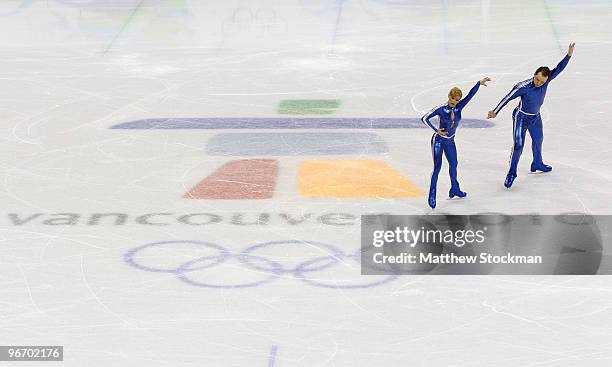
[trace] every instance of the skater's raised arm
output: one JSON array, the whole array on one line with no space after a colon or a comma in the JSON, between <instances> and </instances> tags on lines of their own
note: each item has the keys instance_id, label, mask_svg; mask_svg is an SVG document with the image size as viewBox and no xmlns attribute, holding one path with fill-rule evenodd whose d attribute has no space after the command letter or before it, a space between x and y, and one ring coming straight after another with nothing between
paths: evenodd
<instances>
[{"instance_id":1,"label":"skater's raised arm","mask_svg":"<svg viewBox=\"0 0 612 367\"><path fill-rule=\"evenodd\" d=\"M421 120L424 124L428 126L435 132L443 136L445 136L448 134L443 130L445 129L440 129L434 125L431 121L431 117L432 118L436 116L440 116L440 110L443 106L438 106L431 110L423 116L422 116Z\"/></svg>"},{"instance_id":2,"label":"skater's raised arm","mask_svg":"<svg viewBox=\"0 0 612 367\"><path fill-rule=\"evenodd\" d=\"M531 79L524 81L517 84L514 87L498 104L493 110L488 112L487 118L494 118L508 102L520 96L524 93L524 87L532 80Z\"/></svg>"},{"instance_id":3,"label":"skater's raised arm","mask_svg":"<svg viewBox=\"0 0 612 367\"><path fill-rule=\"evenodd\" d=\"M561 60L555 68L551 70L549 80L550 81L557 77L565 68L569 62L570 59L573 53L573 50L575 46L575 43L571 43L568 48L568 52L565 57Z\"/></svg>"},{"instance_id":4,"label":"skater's raised arm","mask_svg":"<svg viewBox=\"0 0 612 367\"><path fill-rule=\"evenodd\" d=\"M477 82L474 87L470 90L467 96L460 101L458 102L457 107L458 109L462 109L467 105L477 92L479 88L480 84L486 86L486 82L490 81L491 80L489 77L485 77L485 78Z\"/></svg>"}]
</instances>

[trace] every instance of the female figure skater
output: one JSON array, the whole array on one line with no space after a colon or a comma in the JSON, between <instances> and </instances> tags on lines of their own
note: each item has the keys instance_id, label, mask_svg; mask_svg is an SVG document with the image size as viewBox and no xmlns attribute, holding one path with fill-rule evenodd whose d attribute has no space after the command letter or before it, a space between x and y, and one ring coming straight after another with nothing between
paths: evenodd
<instances>
[{"instance_id":1,"label":"female figure skater","mask_svg":"<svg viewBox=\"0 0 612 367\"><path fill-rule=\"evenodd\" d=\"M476 93L481 85L486 86L486 83L492 79L486 77L477 82L465 98L461 99L462 95L462 91L456 87L452 88L448 95L448 102L433 109L424 115L421 120L434 131L431 141L431 147L434 164L434 168L432 173L428 200L428 204L432 209L436 207L436 191L438 176L442 163L442 153L444 153L449 164L449 172L451 183L451 188L449 192L449 197L464 197L468 194L460 190L459 182L457 180L457 153L454 139L455 133L461 119L461 113L463 109ZM439 122L437 128L430 120L435 116L439 116Z\"/></svg>"}]
</instances>

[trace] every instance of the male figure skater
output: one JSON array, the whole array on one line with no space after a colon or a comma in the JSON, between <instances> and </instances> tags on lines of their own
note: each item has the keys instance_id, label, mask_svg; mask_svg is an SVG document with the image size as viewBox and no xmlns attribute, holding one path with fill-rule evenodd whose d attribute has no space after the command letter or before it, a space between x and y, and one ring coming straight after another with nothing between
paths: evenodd
<instances>
[{"instance_id":1,"label":"male figure skater","mask_svg":"<svg viewBox=\"0 0 612 367\"><path fill-rule=\"evenodd\" d=\"M510 167L504 183L505 188L510 188L517 176L517 166L523 149L526 131L529 131L532 141L532 149L533 159L530 171L551 172L552 167L543 163L542 158L543 127L539 110L544 100L549 83L562 72L567 65L573 53L575 43L570 43L567 54L552 71L546 66L539 67L535 72L533 78L520 82L505 96L493 110L488 112L487 118L495 118L502 108L510 101L521 96L520 104L513 110L513 148L510 159Z\"/></svg>"},{"instance_id":2,"label":"male figure skater","mask_svg":"<svg viewBox=\"0 0 612 367\"><path fill-rule=\"evenodd\" d=\"M434 168L431 177L430 187L428 201L429 206L434 209L436 205L436 191L438 176L442 163L442 153L444 153L449 164L449 172L451 183L451 188L449 192L449 197L465 197L467 194L461 190L457 178L457 153L454 139L455 133L461 119L461 113L463 109L476 93L481 85L486 85L490 78L486 77L476 83L465 98L461 99L463 93L459 88L455 87L450 90L447 103L434 108L422 117L422 122L431 128L434 132L431 139L431 145ZM437 127L429 120L435 116L439 116L439 123Z\"/></svg>"}]
</instances>

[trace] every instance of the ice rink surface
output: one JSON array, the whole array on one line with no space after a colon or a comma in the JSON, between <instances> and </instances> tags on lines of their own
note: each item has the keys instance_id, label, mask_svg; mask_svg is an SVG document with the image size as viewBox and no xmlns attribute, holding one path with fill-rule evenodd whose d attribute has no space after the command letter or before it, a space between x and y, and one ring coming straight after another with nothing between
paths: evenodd
<instances>
[{"instance_id":1,"label":"ice rink surface","mask_svg":"<svg viewBox=\"0 0 612 367\"><path fill-rule=\"evenodd\" d=\"M612 366L612 280L605 276L360 276L358 256L360 234L359 215L372 213L429 214L426 199L431 169L430 131L417 123L422 113L444 102L452 85L467 91L477 80L489 75L494 81L480 91L463 112L463 128L458 129L459 177L467 199L446 200L449 187L446 160L440 175L436 213L571 213L612 214L611 100L612 4L606 1L510 1L288 0L282 1L108 0L5 0L0 3L0 242L0 345L64 345L64 366L438 366ZM494 121L484 117L517 82L529 78L539 65L556 66L572 40L578 45L567 69L551 83L542 112L544 123L544 160L555 168L548 174L529 174L530 140L526 145L515 186L507 191L502 185L510 155L513 100Z\"/></svg>"}]
</instances>

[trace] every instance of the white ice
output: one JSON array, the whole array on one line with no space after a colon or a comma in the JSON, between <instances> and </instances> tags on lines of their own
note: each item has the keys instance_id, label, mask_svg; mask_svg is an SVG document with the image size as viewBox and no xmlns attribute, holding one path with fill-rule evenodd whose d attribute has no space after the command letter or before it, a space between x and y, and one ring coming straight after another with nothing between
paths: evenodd
<instances>
[{"instance_id":1,"label":"white ice","mask_svg":"<svg viewBox=\"0 0 612 367\"><path fill-rule=\"evenodd\" d=\"M365 213L430 214L425 198L301 199L296 186L296 165L304 157L280 157L279 182L273 199L256 201L188 200L181 195L229 159L205 155L206 141L220 130L110 130L117 123L155 117L277 117L278 101L285 99L337 99L342 101L334 117L416 117L445 100L448 89L456 84L466 91L477 80L488 75L495 81L479 91L464 113L464 118L482 118L517 82L528 78L539 65L556 65L572 40L578 45L567 69L550 85L543 110L545 161L555 167L550 174L528 174L531 151L528 140L514 188L502 187L511 147L511 113L516 101L506 107L490 129L459 129L456 139L459 153L459 175L468 199L444 200L448 184L445 161L440 177L437 213L468 214L487 212L553 214L575 212L610 215L612 204L611 112L612 7L608 1L511 1L290 0L218 1L171 0L3 0L0 5L0 345L64 345L64 366L543 366L608 366L612 364L612 280L603 276L405 276L371 288L337 288L381 279L359 276L359 263L349 258L307 275L308 284L295 271L250 288L199 288L193 284L246 284L265 280L273 263L289 269L330 253L312 242L331 244L347 255L359 249L358 216ZM389 145L390 153L348 159L382 159L426 192L432 167L427 129L375 130ZM135 257L146 266L173 269L199 257L219 254L213 248L178 241L205 241L238 252L256 243L286 241L260 250L250 267L233 258L214 267L211 259L192 266L209 266L186 282L175 273L145 271L125 262L130 249L164 240L173 243L139 252ZM124 213L129 217L124 225L87 225L93 213ZM220 222L201 226L182 225L176 218L191 213L213 213ZM79 215L74 225L45 225L59 212ZM149 213L165 213L154 218L165 225L138 224L134 218ZM251 224L260 213L270 213L269 221L259 225L239 225L240 219Z\"/></svg>"}]
</instances>

